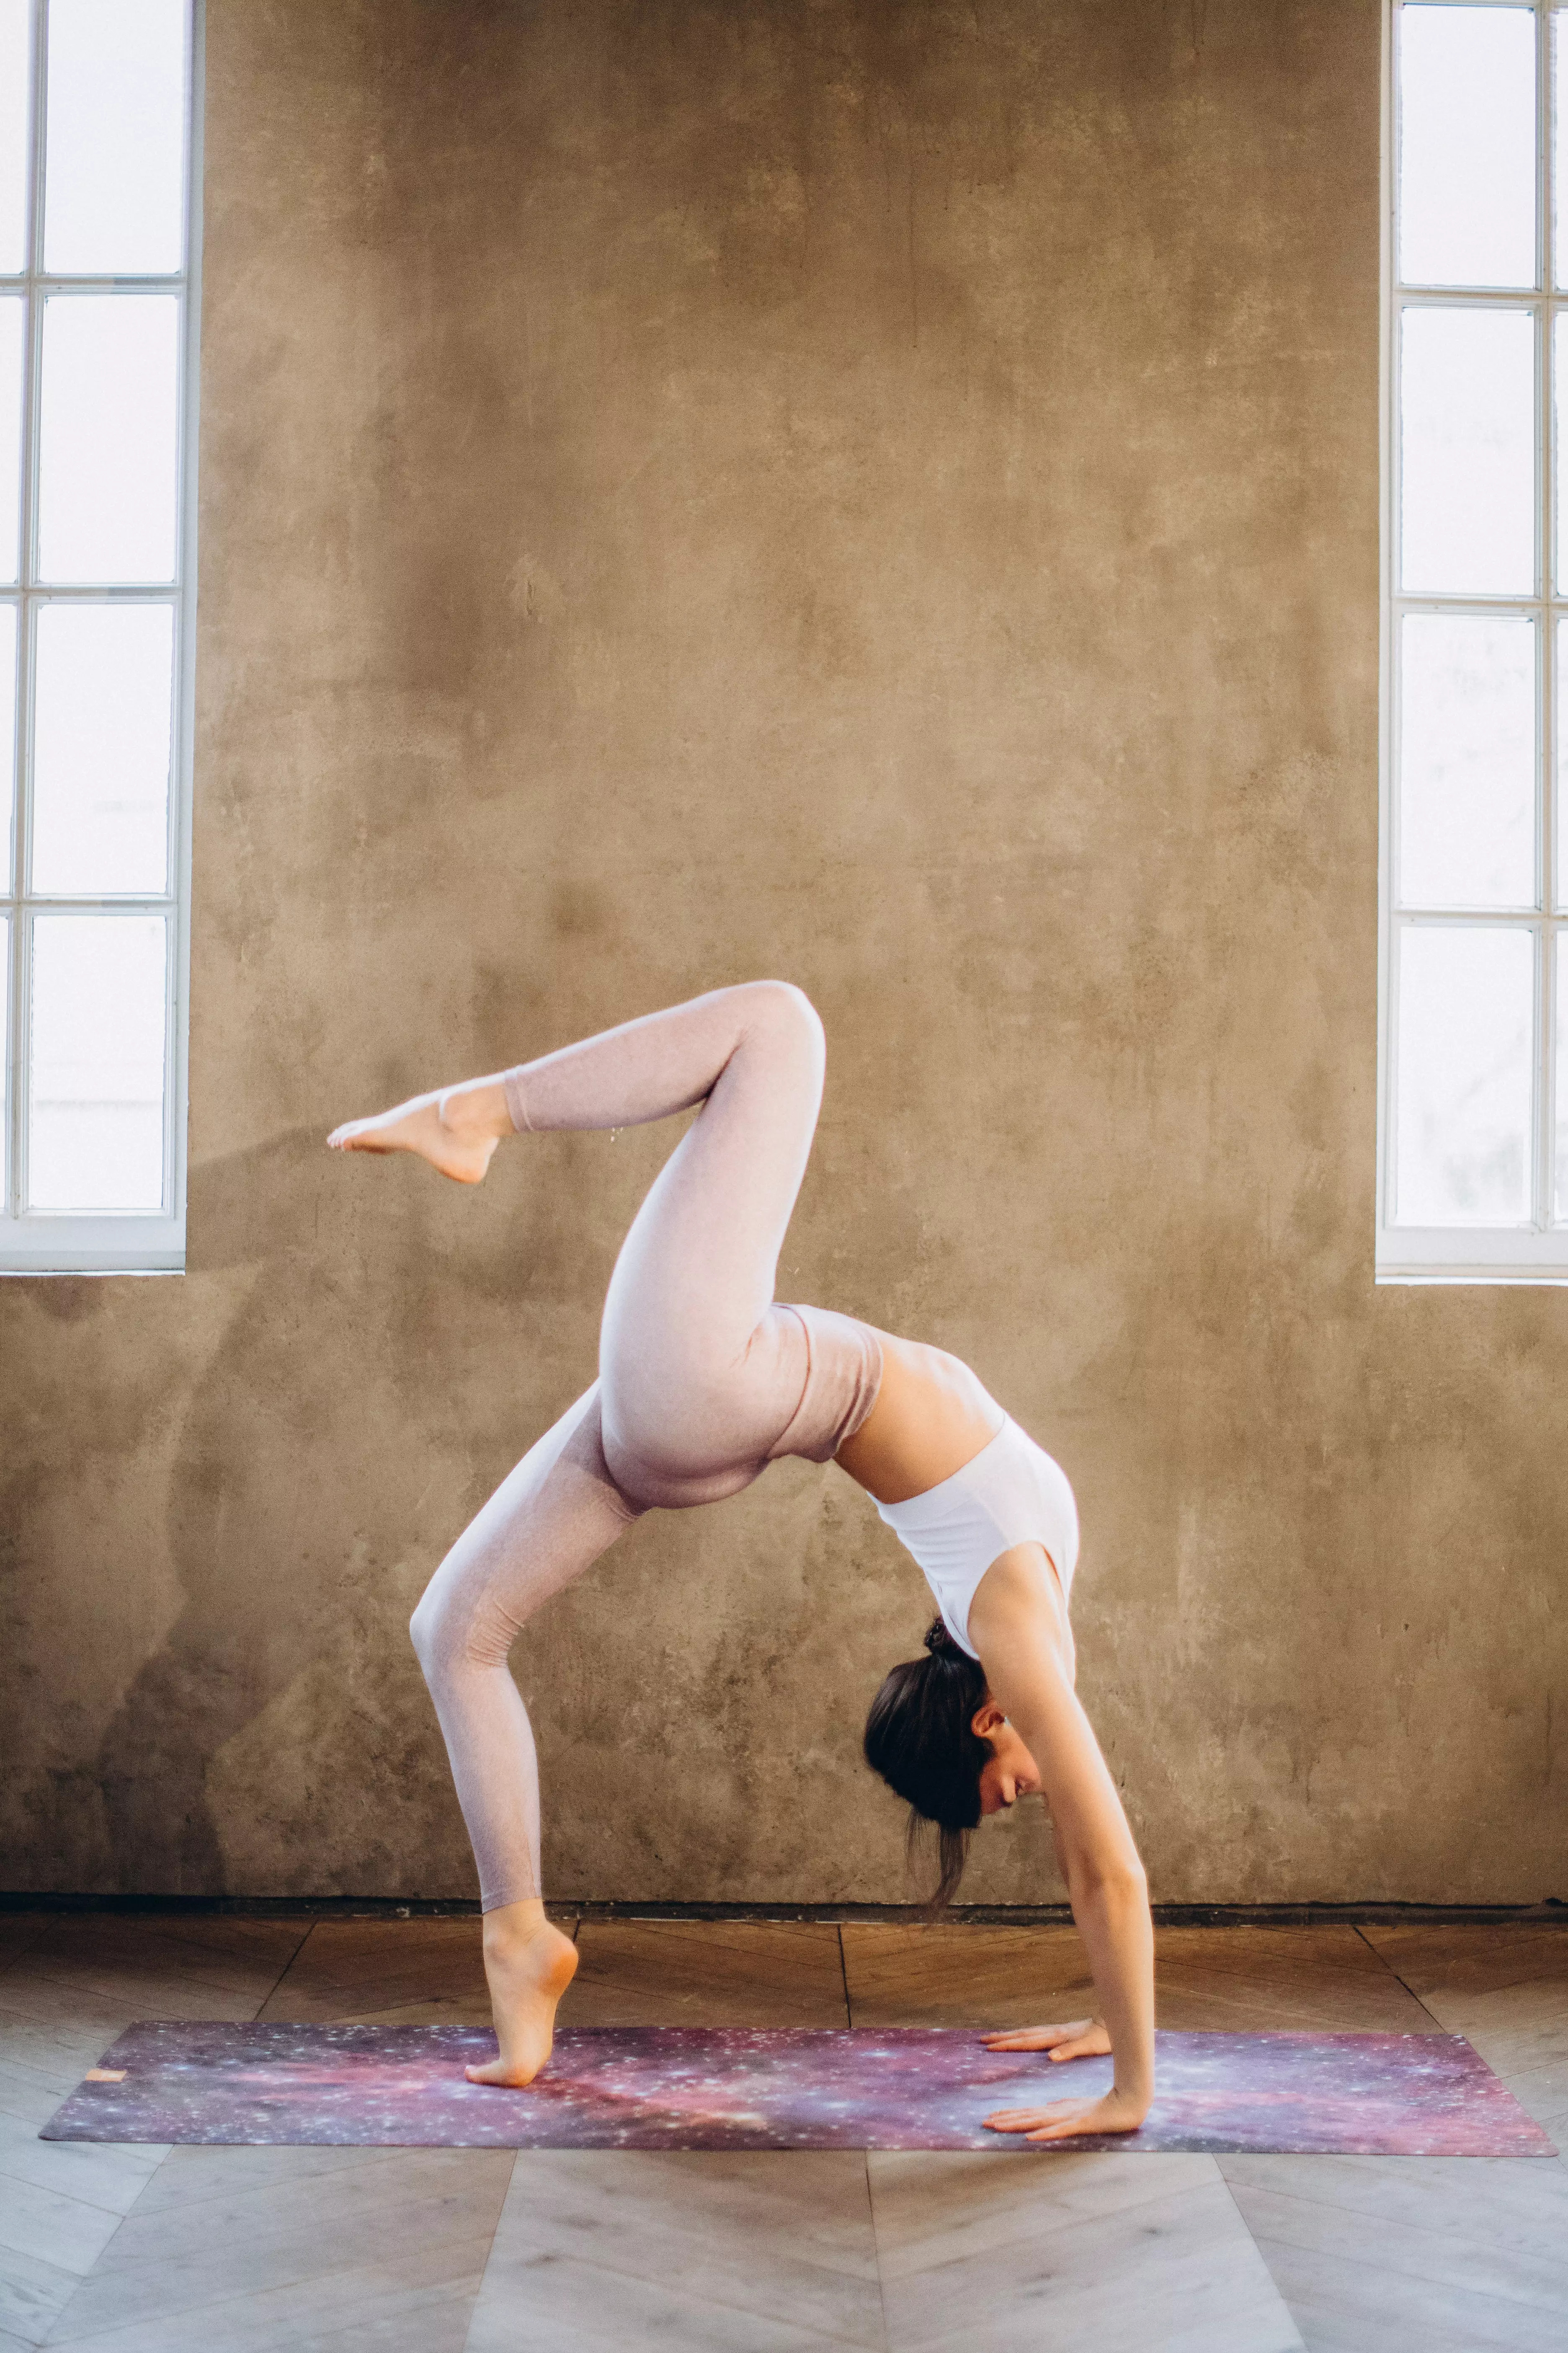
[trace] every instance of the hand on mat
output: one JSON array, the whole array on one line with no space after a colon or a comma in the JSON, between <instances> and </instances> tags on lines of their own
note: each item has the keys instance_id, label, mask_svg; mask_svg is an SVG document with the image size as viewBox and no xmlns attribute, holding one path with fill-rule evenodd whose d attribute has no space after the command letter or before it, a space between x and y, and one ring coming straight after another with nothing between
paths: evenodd
<instances>
[{"instance_id":1,"label":"hand on mat","mask_svg":"<svg viewBox=\"0 0 1568 2353\"><path fill-rule=\"evenodd\" d=\"M1079 2057L1108 2055L1112 2048L1105 2025L1098 2020L1085 2019L1073 2022L991 2032L982 2038L987 2049L1006 2052L1047 2051L1054 2063Z\"/></svg>"},{"instance_id":2,"label":"hand on mat","mask_svg":"<svg viewBox=\"0 0 1568 2353\"><path fill-rule=\"evenodd\" d=\"M1095 2101L1058 2101L1044 2107L999 2110L983 2119L985 2127L999 2132L1024 2133L1030 2141L1054 2141L1079 2135L1127 2133L1137 2130L1144 2119L1148 2106L1114 2091Z\"/></svg>"}]
</instances>

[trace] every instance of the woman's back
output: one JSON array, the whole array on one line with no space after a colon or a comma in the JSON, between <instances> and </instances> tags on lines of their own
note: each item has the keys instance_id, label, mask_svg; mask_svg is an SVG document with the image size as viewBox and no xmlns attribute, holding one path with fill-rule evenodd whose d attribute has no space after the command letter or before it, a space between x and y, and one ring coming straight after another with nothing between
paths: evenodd
<instances>
[{"instance_id":1,"label":"woman's back","mask_svg":"<svg viewBox=\"0 0 1568 2353\"><path fill-rule=\"evenodd\" d=\"M1007 1417L968 1366L944 1350L879 1332L883 1356L882 1381L873 1410L835 1457L840 1466L880 1504L900 1504L925 1493L956 1472L981 1452L1002 1430Z\"/></svg>"}]
</instances>

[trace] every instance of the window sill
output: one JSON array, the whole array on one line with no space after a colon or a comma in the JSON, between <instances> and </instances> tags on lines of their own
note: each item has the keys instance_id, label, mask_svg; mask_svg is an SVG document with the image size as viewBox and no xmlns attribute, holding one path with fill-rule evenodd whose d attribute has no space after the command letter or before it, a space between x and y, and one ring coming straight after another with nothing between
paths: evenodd
<instances>
[{"instance_id":1,"label":"window sill","mask_svg":"<svg viewBox=\"0 0 1568 2353\"><path fill-rule=\"evenodd\" d=\"M0 1219L0 1276L38 1276L184 1273L185 1260L184 1219L126 1214L37 1216Z\"/></svg>"}]
</instances>

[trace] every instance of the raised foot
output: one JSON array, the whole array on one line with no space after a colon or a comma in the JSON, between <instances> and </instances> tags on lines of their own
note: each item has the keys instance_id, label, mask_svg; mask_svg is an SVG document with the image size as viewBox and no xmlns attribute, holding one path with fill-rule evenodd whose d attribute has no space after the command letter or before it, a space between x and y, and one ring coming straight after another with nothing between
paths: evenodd
<instances>
[{"instance_id":1,"label":"raised foot","mask_svg":"<svg viewBox=\"0 0 1568 2353\"><path fill-rule=\"evenodd\" d=\"M489 1926L500 1915L487 1915L484 1957L500 2053L495 2061L465 2068L467 2078L475 2084L521 2087L531 2082L547 2062L552 2052L555 2009L575 1973L579 1957L574 1942L545 1921L521 1932Z\"/></svg>"},{"instance_id":2,"label":"raised foot","mask_svg":"<svg viewBox=\"0 0 1568 2353\"><path fill-rule=\"evenodd\" d=\"M331 1133L327 1143L332 1150L416 1153L453 1181L476 1185L483 1179L499 1142L512 1129L500 1082L487 1080L416 1097L381 1114L343 1124Z\"/></svg>"}]
</instances>

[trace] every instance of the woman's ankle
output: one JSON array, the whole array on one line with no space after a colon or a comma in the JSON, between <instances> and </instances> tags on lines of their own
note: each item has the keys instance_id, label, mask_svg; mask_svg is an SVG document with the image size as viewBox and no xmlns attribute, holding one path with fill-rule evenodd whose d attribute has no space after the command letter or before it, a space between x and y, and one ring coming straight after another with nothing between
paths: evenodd
<instances>
[{"instance_id":1,"label":"woman's ankle","mask_svg":"<svg viewBox=\"0 0 1568 2353\"><path fill-rule=\"evenodd\" d=\"M521 1900L493 1908L483 1915L482 1935L485 1950L503 1954L516 1952L531 1944L552 1928L542 1898Z\"/></svg>"},{"instance_id":2,"label":"woman's ankle","mask_svg":"<svg viewBox=\"0 0 1568 2353\"><path fill-rule=\"evenodd\" d=\"M440 1092L437 1101L437 1114L442 1126L456 1136L501 1141L516 1133L501 1081L493 1076L459 1083Z\"/></svg>"}]
</instances>

